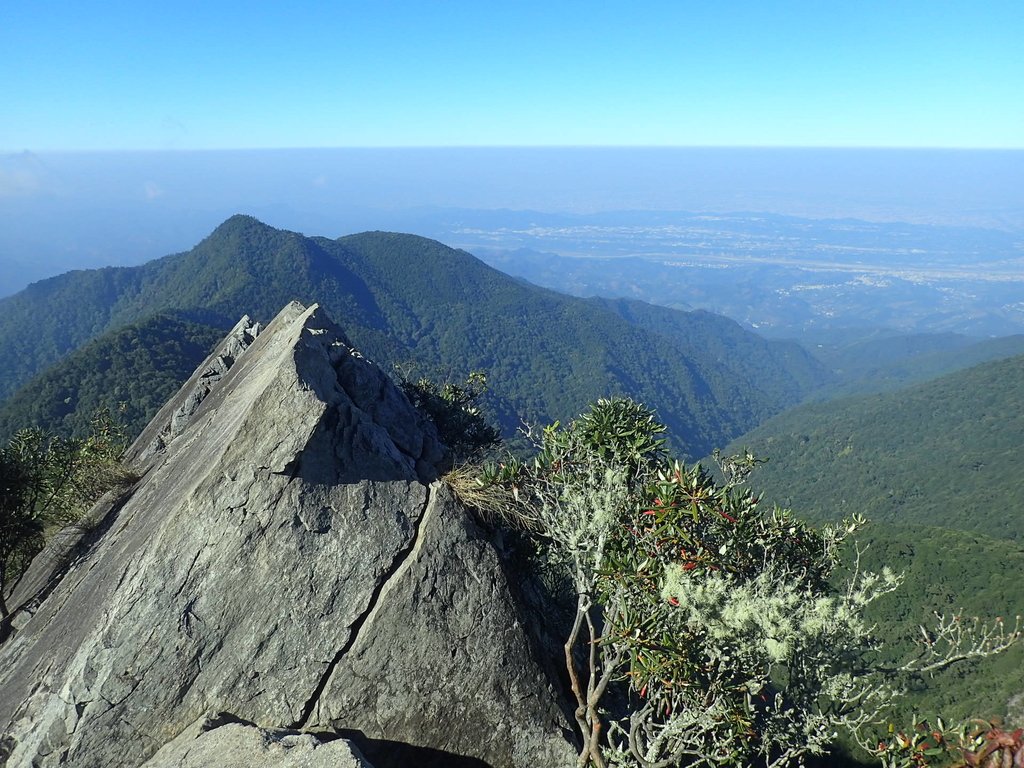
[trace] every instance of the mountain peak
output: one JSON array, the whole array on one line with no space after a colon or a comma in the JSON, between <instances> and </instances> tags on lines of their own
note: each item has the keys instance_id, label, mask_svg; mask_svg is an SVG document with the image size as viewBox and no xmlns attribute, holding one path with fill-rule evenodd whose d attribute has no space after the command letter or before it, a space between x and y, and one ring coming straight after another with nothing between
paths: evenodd
<instances>
[{"instance_id":1,"label":"mountain peak","mask_svg":"<svg viewBox=\"0 0 1024 768\"><path fill-rule=\"evenodd\" d=\"M215 228L211 236L221 233L234 232L248 230L278 231L274 228L251 215L238 213L231 216Z\"/></svg>"},{"instance_id":2,"label":"mountain peak","mask_svg":"<svg viewBox=\"0 0 1024 768\"><path fill-rule=\"evenodd\" d=\"M480 764L503 768L569 764L573 750L562 734L569 729L521 618L526 615L495 548L444 484L431 481L443 456L434 430L379 368L354 351L322 309L291 304L251 341L203 399L179 435L150 459L135 486L89 513L101 521L74 554L88 555L87 566L27 581L48 586L29 595L16 589L10 604L17 613L16 631L0 647L0 760L11 766L145 765L163 745L181 753L221 729L259 723L267 732L249 732L249 743L283 731L292 737L350 734L376 768ZM54 569L52 551L43 551L32 567ZM247 764L235 753L217 764ZM154 766L180 763L158 754ZM480 691L487 691L489 706L480 707Z\"/></svg>"},{"instance_id":3,"label":"mountain peak","mask_svg":"<svg viewBox=\"0 0 1024 768\"><path fill-rule=\"evenodd\" d=\"M253 243L258 243L268 238L302 237L297 233L279 229L267 224L253 216L246 214L234 214L215 228L197 247L210 242L237 241Z\"/></svg>"},{"instance_id":4,"label":"mountain peak","mask_svg":"<svg viewBox=\"0 0 1024 768\"><path fill-rule=\"evenodd\" d=\"M271 227L249 215L232 216L193 250L108 276L82 275L29 304L16 297L0 302L0 359L14 361L0 376L0 398L57 358L99 334L138 321L154 311L184 310L189 317L226 331L243 313L262 323L290 300L321 304L342 322L359 351L383 365L414 363L420 375L461 377L476 369L488 372L490 404L508 434L523 420L534 423L570 418L596 398L619 392L658 408L681 453L692 459L702 456L792 403L826 375L819 363L729 324L653 306L622 311L527 284L491 268L468 253L416 235L372 231L337 239L313 238ZM53 310L44 318L34 308L43 300ZM33 327L32 344L25 344L24 327ZM760 375L748 375L753 360Z\"/></svg>"}]
</instances>

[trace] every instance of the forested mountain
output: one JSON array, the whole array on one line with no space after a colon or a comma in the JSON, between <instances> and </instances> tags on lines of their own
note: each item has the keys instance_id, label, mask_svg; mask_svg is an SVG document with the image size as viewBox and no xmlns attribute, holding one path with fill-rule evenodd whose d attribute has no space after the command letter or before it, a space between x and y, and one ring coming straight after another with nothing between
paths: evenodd
<instances>
[{"instance_id":1,"label":"forested mountain","mask_svg":"<svg viewBox=\"0 0 1024 768\"><path fill-rule=\"evenodd\" d=\"M1024 334L985 339L950 333L908 334L880 330L867 334L851 328L846 334L821 334L800 339L801 343L834 373L834 381L815 395L815 399L889 391L931 379L989 361L1024 354Z\"/></svg>"},{"instance_id":2,"label":"forested mountain","mask_svg":"<svg viewBox=\"0 0 1024 768\"><path fill-rule=\"evenodd\" d=\"M696 362L707 367L701 372L710 379L720 378L722 387L726 385L726 380L751 380L759 388L780 399L786 399L794 391L807 393L833 382L835 377L823 376L821 368L797 345L785 345L752 334L735 321L704 310L679 311L633 299L592 298L587 301L612 311L630 323L666 337L691 349L702 349L705 355Z\"/></svg>"},{"instance_id":3,"label":"forested mountain","mask_svg":"<svg viewBox=\"0 0 1024 768\"><path fill-rule=\"evenodd\" d=\"M701 455L794 403L828 378L822 366L793 343L765 341L728 320L704 313L696 315L636 304L627 312L608 304L571 298L512 279L465 253L417 236L376 232L328 240L273 229L250 217L234 216L192 250L135 267L70 273L38 283L0 303L0 358L10 361L0 380L0 396L6 396L37 373L95 337L163 311L225 331L244 313L265 322L290 300L321 304L339 321L359 349L384 365L413 363L422 374L459 377L476 368L487 372L491 388L491 406L507 432L522 419L541 423L574 415L589 401L606 394L628 394L655 407L673 432L677 448L691 457ZM745 358L756 359L763 372L756 376L735 375Z\"/></svg>"},{"instance_id":4,"label":"forested mountain","mask_svg":"<svg viewBox=\"0 0 1024 768\"><path fill-rule=\"evenodd\" d=\"M1024 433L1024 355L990 362L895 391L801 405L771 419L729 445L731 451L746 447L768 461L753 472L749 484L768 501L792 508L801 517L822 520L862 514L871 522L859 543L866 547L859 559L861 569L877 570L886 565L905 575L903 586L871 608L871 616L888 645L913 655L920 623L933 612L963 611L965 616L1005 616L1010 628L1021 609L1019 574L1024 565L1024 484L1017 464ZM1024 648L1017 647L968 671L958 665L923 679L898 706L897 722L940 714L946 718L1005 716L1011 698L1019 711L1024 704L1019 696L1024 687ZM878 369L908 353L911 360L953 361L949 346L960 346L961 354L997 354L1014 345L1012 338L981 343L948 338L881 340L860 350L865 367L874 359Z\"/></svg>"},{"instance_id":5,"label":"forested mountain","mask_svg":"<svg viewBox=\"0 0 1024 768\"><path fill-rule=\"evenodd\" d=\"M131 434L138 433L200 363L223 335L221 329L189 322L175 316L159 314L143 322L111 331L83 346L33 379L0 405L0 443L4 443L17 429L38 426L63 434L80 436L88 433L92 416L100 409L108 409Z\"/></svg>"},{"instance_id":6,"label":"forested mountain","mask_svg":"<svg viewBox=\"0 0 1024 768\"><path fill-rule=\"evenodd\" d=\"M872 616L889 642L915 635L922 616L960 606L977 615L1012 615L1020 606L1016 575L1024 565L1024 487L1015 461L1024 429L1024 356L988 364L893 393L825 402L779 411L841 381L905 382L924 369L939 373L958 356L1012 353L1016 340L975 341L957 336L884 338L837 347L819 361L795 343L768 341L713 313L672 310L633 300L571 298L509 278L468 255L424 238L376 231L329 241L274 229L248 217L232 217L193 250L134 268L75 272L36 284L0 304L0 388L11 395L0 406L0 438L29 423L73 431L98 407L127 403L123 418L133 431L146 421L243 313L266 322L290 299L324 304L360 350L381 363L415 367L414 374L459 378L475 368L487 371L492 391L491 407L508 432L522 419L543 423L572 416L600 395L623 392L656 408L675 435L675 449L692 458L769 419L737 442L772 460L751 477L752 486L804 516L821 519L863 512L873 521L861 567L906 570L905 587L876 605ZM1007 700L1024 689L1024 646L981 663L968 679L960 666L921 683L901 711L950 716L1005 714ZM915 360L915 370L898 373L905 360Z\"/></svg>"},{"instance_id":7,"label":"forested mountain","mask_svg":"<svg viewBox=\"0 0 1024 768\"><path fill-rule=\"evenodd\" d=\"M903 584L894 592L882 598L869 609L869 618L875 622L879 633L897 657L907 658L919 650L920 626L935 612L946 614L962 610L965 622L976 616L992 619L1002 615L1009 630L1022 609L1020 574L1024 568L1024 544L960 530L879 522L870 524L857 539L862 549L858 564L862 569L877 572L887 566L904 576ZM1018 645L1007 652L969 666L959 664L920 679L899 706L897 722L911 722L916 717L934 718L939 713L948 721L973 717L1006 716L1008 702L1017 697L1013 707L1019 719L1024 713L1024 645Z\"/></svg>"},{"instance_id":8,"label":"forested mountain","mask_svg":"<svg viewBox=\"0 0 1024 768\"><path fill-rule=\"evenodd\" d=\"M831 519L858 512L878 521L945 526L1019 540L1024 532L1024 481L1019 464L1024 426L1024 355L981 365L892 393L854 397L797 407L770 420L734 442L733 447L745 446L769 461L755 471L750 482L770 499L810 517Z\"/></svg>"}]
</instances>

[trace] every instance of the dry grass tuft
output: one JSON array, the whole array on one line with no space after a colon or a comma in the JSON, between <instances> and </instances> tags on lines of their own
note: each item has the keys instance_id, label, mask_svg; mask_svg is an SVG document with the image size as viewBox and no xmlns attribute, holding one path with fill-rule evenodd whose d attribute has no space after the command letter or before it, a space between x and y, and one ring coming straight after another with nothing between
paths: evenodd
<instances>
[{"instance_id":1,"label":"dry grass tuft","mask_svg":"<svg viewBox=\"0 0 1024 768\"><path fill-rule=\"evenodd\" d=\"M461 503L477 512L485 522L505 525L512 528L525 531L536 531L538 527L538 520L527 513L527 508L513 489L496 483L487 483L482 480L482 467L477 464L463 464L455 467L442 478L451 488Z\"/></svg>"}]
</instances>

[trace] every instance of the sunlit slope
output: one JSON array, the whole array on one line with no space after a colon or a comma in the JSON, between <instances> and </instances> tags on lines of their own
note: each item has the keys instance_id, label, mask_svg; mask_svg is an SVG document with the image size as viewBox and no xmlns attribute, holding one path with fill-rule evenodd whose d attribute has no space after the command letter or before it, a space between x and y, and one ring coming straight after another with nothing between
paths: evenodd
<instances>
[{"instance_id":1,"label":"sunlit slope","mask_svg":"<svg viewBox=\"0 0 1024 768\"><path fill-rule=\"evenodd\" d=\"M876 520L953 527L1017 540L1024 536L1024 475L1019 464L1024 442L1024 355L983 364L899 391L802 406L780 414L734 442L732 448L743 446L770 460L755 472L751 482L772 500L813 518L832 519L858 512Z\"/></svg>"},{"instance_id":2,"label":"sunlit slope","mask_svg":"<svg viewBox=\"0 0 1024 768\"><path fill-rule=\"evenodd\" d=\"M165 310L218 329L228 329L243 313L265 321L290 300L322 303L364 353L385 365L414 363L418 372L459 377L473 369L487 370L492 390L491 405L506 431L513 431L520 421L542 422L574 416L590 401L605 394L628 394L653 406L671 429L677 449L690 456L699 456L794 403L827 377L822 366L792 343L766 341L724 318L650 307L671 317L660 332L604 306L525 284L485 265L469 254L414 235L372 232L331 240L277 230L243 215L228 220L191 251L132 268L71 273L38 284L0 303L0 356L14 360L1 381L5 396L31 376L98 335ZM740 363L748 356L764 361L761 375L746 375ZM715 333L728 337L729 355L721 355ZM688 335L679 331L691 322L702 330ZM26 327L34 328L29 342Z\"/></svg>"},{"instance_id":3,"label":"sunlit slope","mask_svg":"<svg viewBox=\"0 0 1024 768\"><path fill-rule=\"evenodd\" d=\"M902 586L873 605L867 614L892 651L892 661L909 659L921 651L921 626L933 626L933 612L949 615L962 613L961 621L970 623L975 616L991 621L1002 616L1006 630L1012 632L1017 615L1024 613L1024 595L1020 587L1020 575L1024 570L1024 546L1018 541L997 539L971 532L923 526L907 526L876 522L868 525L861 537L860 568L877 571L886 565L904 576ZM895 722L907 723L940 715L951 722L971 717L1005 717L1010 708L1024 714L1024 644L1019 644L1005 653L975 662L960 663L942 671L918 678L905 699L897 701Z\"/></svg>"}]
</instances>

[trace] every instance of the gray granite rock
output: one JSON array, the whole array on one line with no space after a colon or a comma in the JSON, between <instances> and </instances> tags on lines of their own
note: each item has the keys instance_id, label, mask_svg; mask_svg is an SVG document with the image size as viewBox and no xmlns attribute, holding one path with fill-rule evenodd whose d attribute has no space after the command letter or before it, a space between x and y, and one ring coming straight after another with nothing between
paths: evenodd
<instances>
[{"instance_id":1,"label":"gray granite rock","mask_svg":"<svg viewBox=\"0 0 1024 768\"><path fill-rule=\"evenodd\" d=\"M255 339L261 330L261 326L245 314L222 341L200 365L175 396L163 406L140 436L126 453L126 461L137 462L146 459L161 451L183 431L202 402Z\"/></svg>"},{"instance_id":2,"label":"gray granite rock","mask_svg":"<svg viewBox=\"0 0 1024 768\"><path fill-rule=\"evenodd\" d=\"M412 552L390 578L318 698L307 722L314 729L356 730L367 756L379 765L450 766L452 755L472 756L478 760L464 765L543 766L569 766L574 758L563 739L553 737L562 719L554 697L533 661L501 563L493 547L459 505L446 485L431 492Z\"/></svg>"},{"instance_id":3,"label":"gray granite rock","mask_svg":"<svg viewBox=\"0 0 1024 768\"><path fill-rule=\"evenodd\" d=\"M573 755L556 695L534 657L500 560L488 540L435 477L446 456L435 432L382 372L355 352L322 310L292 304L261 332L201 399L175 437L153 452L136 451L144 475L128 495L108 505L99 528L0 650L0 766L140 766L213 711L266 730L349 735L378 768L405 765L491 766L495 768L569 764Z\"/></svg>"},{"instance_id":4,"label":"gray granite rock","mask_svg":"<svg viewBox=\"0 0 1024 768\"><path fill-rule=\"evenodd\" d=\"M202 718L158 751L142 768L373 768L349 742L343 739L332 740L325 743L313 735L279 730L274 731L236 722L221 723L215 718Z\"/></svg>"}]
</instances>

